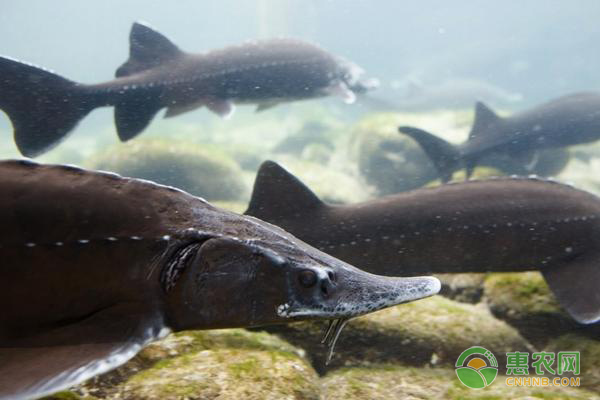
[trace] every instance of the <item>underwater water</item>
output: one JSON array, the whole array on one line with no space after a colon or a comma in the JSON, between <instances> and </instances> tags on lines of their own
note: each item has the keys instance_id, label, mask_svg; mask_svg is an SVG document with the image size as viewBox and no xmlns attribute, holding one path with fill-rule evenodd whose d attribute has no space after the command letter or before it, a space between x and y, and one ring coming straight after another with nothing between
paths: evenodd
<instances>
[{"instance_id":1,"label":"underwater water","mask_svg":"<svg viewBox=\"0 0 600 400\"><path fill-rule=\"evenodd\" d=\"M599 3L593 0L561 1L426 1L415 2L351 0L87 1L66 0L59 3L36 1L3 3L0 24L0 160L30 158L42 164L73 164L88 170L101 170L171 186L202 198L218 208L258 218L278 226L321 251L371 273L388 276L436 276L441 282L440 294L430 297L422 291L398 305L349 320L328 363L328 345L319 343L329 320L343 321L354 316L313 314L309 320L290 324L220 321L206 326L236 328L188 330L172 334L139 350L106 362L52 398L123 399L198 399L211 398L292 399L495 398L600 398L600 248L600 100ZM49 184L69 191L69 173L35 180L35 170L13 178L15 167L0 163L1 220L7 232L0 236L0 256L34 268L33 259L7 252L21 238L23 247L41 249L45 234L58 244L57 231L70 236L89 220L106 230L113 222L135 242L139 230L153 232L156 227L128 215L160 201L150 189L113 203L124 208L123 214L110 213L111 202L85 210L86 199L112 192L110 184L92 182L98 192L76 193L69 200L53 187L47 192L60 198L52 207L44 193ZM34 398L48 389L6 393L1 390L20 364L3 369L13 353L1 352L37 321L13 322L0 317L0 398ZM108 250L78 261L96 232L90 221L77 249L48 263L72 263L71 268L103 268L96 263ZM43 329L68 326L91 314L77 307L94 289L81 289L69 304L78 315L51 319L52 307L44 309ZM147 256L152 269L170 255L149 246L155 255L119 246L118 257ZM222 315L246 314L245 288L233 291L239 303L223 301ZM255 238L230 217L219 217L220 236L238 230ZM282 318L269 286L256 301ZM41 195L24 206L16 197L18 184ZM12 273L0 276L30 294L29 276L18 282ZM302 41L244 47L243 43L283 38ZM18 62L40 66L78 84L67 83ZM371 298L355 306L370 311L385 307ZM485 349L460 360L460 354L473 346ZM53 224L37 217L35 210L51 213ZM15 304L8 295L0 298L7 310ZM179 269L168 259L164 264L176 277ZM115 125L115 108L121 107L123 119ZM236 260L253 260L255 253L242 253ZM515 383L515 378L549 379ZM27 239L34 230L40 242ZM311 275L300 283L313 286ZM213 256L225 258L236 249Z\"/></svg>"}]
</instances>

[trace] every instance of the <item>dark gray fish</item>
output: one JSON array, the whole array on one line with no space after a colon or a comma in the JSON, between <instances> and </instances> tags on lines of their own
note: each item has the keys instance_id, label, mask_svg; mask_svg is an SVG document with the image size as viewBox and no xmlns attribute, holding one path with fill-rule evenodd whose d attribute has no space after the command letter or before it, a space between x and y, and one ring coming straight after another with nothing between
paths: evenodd
<instances>
[{"instance_id":1,"label":"dark gray fish","mask_svg":"<svg viewBox=\"0 0 600 400\"><path fill-rule=\"evenodd\" d=\"M475 118L468 140L457 146L421 129L405 126L399 128L400 132L409 136L419 143L435 166L441 179L446 183L455 171L466 167L467 177L470 177L479 160L486 155L494 153L501 153L509 156L526 166L533 167L537 161L539 149L563 147L600 140L600 93L588 92L564 96L523 112L517 113L509 117L501 118L482 102L476 103Z\"/></svg>"},{"instance_id":2,"label":"dark gray fish","mask_svg":"<svg viewBox=\"0 0 600 400\"><path fill-rule=\"evenodd\" d=\"M115 106L115 123L119 137L123 142L133 138L145 129L158 111L167 107L166 118L204 106L223 117L231 115L235 103L258 104L257 111L267 109L279 103L325 96L333 94L342 96L349 104L355 100L355 94L369 90L376 83L372 80L360 81L362 70L354 64L333 55L314 45L297 40L279 39L253 42L200 54L185 53L163 35L140 23L133 23L130 35L130 59L116 71L116 79L104 83L89 85L72 82L49 71L5 57L0 57L0 108L7 113L13 124L15 141L22 154L31 157L41 154L57 144L93 109L105 106Z\"/></svg>"},{"instance_id":3,"label":"dark gray fish","mask_svg":"<svg viewBox=\"0 0 600 400\"><path fill-rule=\"evenodd\" d=\"M309 246L279 228L252 217L242 216L215 208L203 200L173 188L107 173L88 171L68 166L44 165L23 161L2 161L0 165L0 286L0 400L38 397L72 385L124 363L148 343L172 331L253 326L311 319L342 320L437 293L441 284L434 277L390 278L366 273ZM328 341L331 352L336 341ZM338 337L342 324L335 329Z\"/></svg>"},{"instance_id":4,"label":"dark gray fish","mask_svg":"<svg viewBox=\"0 0 600 400\"><path fill-rule=\"evenodd\" d=\"M505 178L449 184L406 192L352 205L329 205L324 203L299 180L274 162L265 162L259 170L247 214L275 224L315 247L347 262L358 265L372 273L404 276L437 273L540 270L560 303L578 322L588 324L600 321L600 266L600 199L592 194L555 182L532 178Z\"/></svg>"}]
</instances>

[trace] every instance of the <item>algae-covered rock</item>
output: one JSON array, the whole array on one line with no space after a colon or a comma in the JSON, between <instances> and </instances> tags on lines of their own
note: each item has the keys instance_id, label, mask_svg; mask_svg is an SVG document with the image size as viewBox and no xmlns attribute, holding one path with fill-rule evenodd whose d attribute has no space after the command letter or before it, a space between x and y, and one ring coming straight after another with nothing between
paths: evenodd
<instances>
[{"instance_id":1,"label":"algae-covered rock","mask_svg":"<svg viewBox=\"0 0 600 400\"><path fill-rule=\"evenodd\" d=\"M435 274L442 284L440 294L446 297L457 301L476 304L481 300L483 293L483 284L486 274L484 273L450 273L446 274Z\"/></svg>"},{"instance_id":2,"label":"algae-covered rock","mask_svg":"<svg viewBox=\"0 0 600 400\"><path fill-rule=\"evenodd\" d=\"M77 388L78 393L102 399L177 399L188 398L201 399L224 398L273 399L287 398L294 399L317 399L319 395L317 374L303 357L303 351L270 334L246 331L241 328L215 331L191 331L174 334L145 348L133 359L118 369L91 380Z\"/></svg>"},{"instance_id":3,"label":"algae-covered rock","mask_svg":"<svg viewBox=\"0 0 600 400\"><path fill-rule=\"evenodd\" d=\"M298 131L291 134L278 143L272 150L275 153L286 153L300 155L309 144L319 144L331 150L334 148L333 141L329 134L330 127L324 123L319 121L307 121Z\"/></svg>"},{"instance_id":4,"label":"algae-covered rock","mask_svg":"<svg viewBox=\"0 0 600 400\"><path fill-rule=\"evenodd\" d=\"M319 372L342 366L363 366L372 363L401 363L418 366L426 365L453 364L463 350L476 345L482 346L498 355L499 364L503 365L504 353L508 351L528 351L530 347L514 328L493 317L485 306L460 303L440 296L436 296L431 298L409 303L351 320L340 336L334 357L327 368L324 364L326 349L318 341L326 327L326 323L310 323L304 322L278 327L270 327L269 331L278 333L292 343L305 349L308 355Z\"/></svg>"},{"instance_id":5,"label":"algae-covered rock","mask_svg":"<svg viewBox=\"0 0 600 400\"><path fill-rule=\"evenodd\" d=\"M402 116L398 114L386 113L369 115L357 123L352 129L352 138L354 151L358 162L359 170L367 183L375 187L380 195L392 194L420 187L432 180L437 178L437 173L433 165L417 143L405 135L400 135L397 129L402 123Z\"/></svg>"},{"instance_id":6,"label":"algae-covered rock","mask_svg":"<svg viewBox=\"0 0 600 400\"><path fill-rule=\"evenodd\" d=\"M595 399L599 397L590 391L567 387L523 387L507 386L506 381L506 376L499 375L491 385L483 389L476 390L465 387L458 380L454 369L448 368L413 368L395 365L374 365L369 367L357 368L344 368L329 374L322 380L324 397L329 400L356 400L369 399L373 400L396 399L490 399Z\"/></svg>"},{"instance_id":7,"label":"algae-covered rock","mask_svg":"<svg viewBox=\"0 0 600 400\"><path fill-rule=\"evenodd\" d=\"M121 386L120 398L151 399L162 400L188 398L207 399L211 398L250 399L318 399L319 395L316 374L309 365L298 357L272 351L224 349L210 349L158 363L153 367L134 376Z\"/></svg>"},{"instance_id":8,"label":"algae-covered rock","mask_svg":"<svg viewBox=\"0 0 600 400\"><path fill-rule=\"evenodd\" d=\"M247 189L241 178L241 170L233 159L217 149L189 143L154 139L142 139L132 142L111 147L87 161L87 166L96 169L112 171L125 176L145 179L176 187L192 194L200 196L210 201L217 200L240 200L245 194Z\"/></svg>"},{"instance_id":9,"label":"algae-covered rock","mask_svg":"<svg viewBox=\"0 0 600 400\"><path fill-rule=\"evenodd\" d=\"M596 334L595 337L588 337L574 333L570 333L557 338L549 342L544 351L556 352L565 351L580 351L580 378L581 386L600 393L600 335ZM567 373L565 376L574 376Z\"/></svg>"},{"instance_id":10,"label":"algae-covered rock","mask_svg":"<svg viewBox=\"0 0 600 400\"><path fill-rule=\"evenodd\" d=\"M70 391L60 391L62 392L55 393L49 396L47 396L37 399L40 400L100 400L95 397L91 396L81 396L78 394L74 392Z\"/></svg>"},{"instance_id":11,"label":"algae-covered rock","mask_svg":"<svg viewBox=\"0 0 600 400\"><path fill-rule=\"evenodd\" d=\"M487 276L484 283L484 296L493 314L502 319L506 320L512 325L517 327L525 337L536 342L543 341L549 337L553 337L575 327L576 323L559 305L539 271L529 271L518 273L494 273Z\"/></svg>"}]
</instances>

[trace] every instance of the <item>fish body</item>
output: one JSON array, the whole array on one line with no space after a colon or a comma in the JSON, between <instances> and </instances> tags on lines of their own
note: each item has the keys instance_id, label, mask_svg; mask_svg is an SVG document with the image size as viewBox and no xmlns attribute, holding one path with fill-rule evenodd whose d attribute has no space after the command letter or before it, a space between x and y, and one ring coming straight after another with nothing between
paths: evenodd
<instances>
[{"instance_id":1,"label":"fish body","mask_svg":"<svg viewBox=\"0 0 600 400\"><path fill-rule=\"evenodd\" d=\"M476 104L475 119L468 140L457 146L421 129L406 126L398 128L401 132L411 137L418 142L437 168L439 174L443 181L448 181L454 171L466 167L469 177L480 159L490 154L504 154L526 165L534 166L538 156L537 152L542 149L563 147L600 140L600 93L592 92L585 92L564 96L533 108L507 117L500 117L481 101Z\"/></svg>"},{"instance_id":2,"label":"fish body","mask_svg":"<svg viewBox=\"0 0 600 400\"><path fill-rule=\"evenodd\" d=\"M600 320L600 295L597 288L600 277L600 199L591 194L556 182L527 178L504 178L448 184L437 187L414 190L361 203L345 205L330 205L323 202L295 177L273 162L265 162L259 170L250 204L246 213L279 226L315 247L347 262L356 263L371 273L408 276L418 274L471 272L540 270L561 304L580 322L589 323Z\"/></svg>"},{"instance_id":3,"label":"fish body","mask_svg":"<svg viewBox=\"0 0 600 400\"><path fill-rule=\"evenodd\" d=\"M252 217L242 216L215 208L205 201L176 189L144 181L62 165L42 165L26 161L1 161L0 166L0 227L0 285L0 399L24 399L38 397L65 388L124 363L148 343L172 331L253 326L309 319L337 319L335 339L348 318L437 293L440 283L434 278L389 278L366 273L309 246L281 229ZM329 342L332 351L335 340Z\"/></svg>"},{"instance_id":4,"label":"fish body","mask_svg":"<svg viewBox=\"0 0 600 400\"><path fill-rule=\"evenodd\" d=\"M115 106L115 122L119 138L124 141L134 138L145 129L159 110L166 108L166 118L205 106L223 117L231 115L235 104L256 104L258 111L272 107L279 103L339 94L347 102L354 102L356 93L361 93L371 88L374 84L359 79L362 71L359 67L316 46L299 40L277 39L251 42L201 54L185 53L163 35L140 23L134 23L130 35L130 58L116 71L116 80L90 85L73 82L46 70L5 57L0 57L0 108L7 113L13 124L15 141L22 154L33 157L50 149L66 136L86 114L98 107Z\"/></svg>"}]
</instances>

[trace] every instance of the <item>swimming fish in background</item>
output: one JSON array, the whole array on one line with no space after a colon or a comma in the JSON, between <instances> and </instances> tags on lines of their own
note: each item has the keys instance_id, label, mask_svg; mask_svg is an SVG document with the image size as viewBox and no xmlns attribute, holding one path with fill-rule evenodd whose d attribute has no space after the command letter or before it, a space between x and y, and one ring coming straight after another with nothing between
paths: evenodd
<instances>
[{"instance_id":1,"label":"swimming fish in background","mask_svg":"<svg viewBox=\"0 0 600 400\"><path fill-rule=\"evenodd\" d=\"M5 57L0 57L0 109L7 113L13 125L15 143L22 154L33 158L57 145L92 109L105 106L115 106L115 127L122 142L130 140L142 132L160 109L167 108L166 117L172 117L204 106L223 117L231 116L235 104L257 104L257 111L268 109L279 103L339 94L348 104L354 102L357 93L364 93L377 85L376 80L361 80L362 70L354 64L331 54L316 46L299 40L283 39L257 41L200 54L185 53L163 35L140 23L134 23L130 33L130 58L116 70L116 80L90 85L73 82L46 70Z\"/></svg>"},{"instance_id":2,"label":"swimming fish in background","mask_svg":"<svg viewBox=\"0 0 600 400\"><path fill-rule=\"evenodd\" d=\"M564 96L528 110L504 118L500 117L481 101L476 104L475 118L468 140L459 145L454 145L428 132L414 127L404 126L399 128L400 132L409 136L418 142L435 166L442 181L448 182L455 171L465 168L469 178L481 158L490 153L503 153L525 165L531 167L536 165L539 149L563 147L600 140L600 93L586 92Z\"/></svg>"},{"instance_id":3,"label":"swimming fish in background","mask_svg":"<svg viewBox=\"0 0 600 400\"><path fill-rule=\"evenodd\" d=\"M540 270L560 304L580 323L589 324L600 320L600 197L556 182L531 178L504 178L448 184L391 195L358 204L330 205L323 202L299 180L276 163L267 161L259 168L248 210L244 213L277 225L309 244L333 256L377 274L405 276L438 273Z\"/></svg>"},{"instance_id":4,"label":"swimming fish in background","mask_svg":"<svg viewBox=\"0 0 600 400\"><path fill-rule=\"evenodd\" d=\"M0 294L0 400L13 400L39 397L70 386L123 364L148 343L172 331L256 326L302 320L331 319L327 337L330 358L337 338L348 319L384 308L436 294L440 288L439 280L431 277L397 278L378 276L360 270L313 248L277 227L252 217L244 216L218 209L203 200L176 189L145 181L61 165L43 165L27 161L1 161L0 166Z\"/></svg>"}]
</instances>

